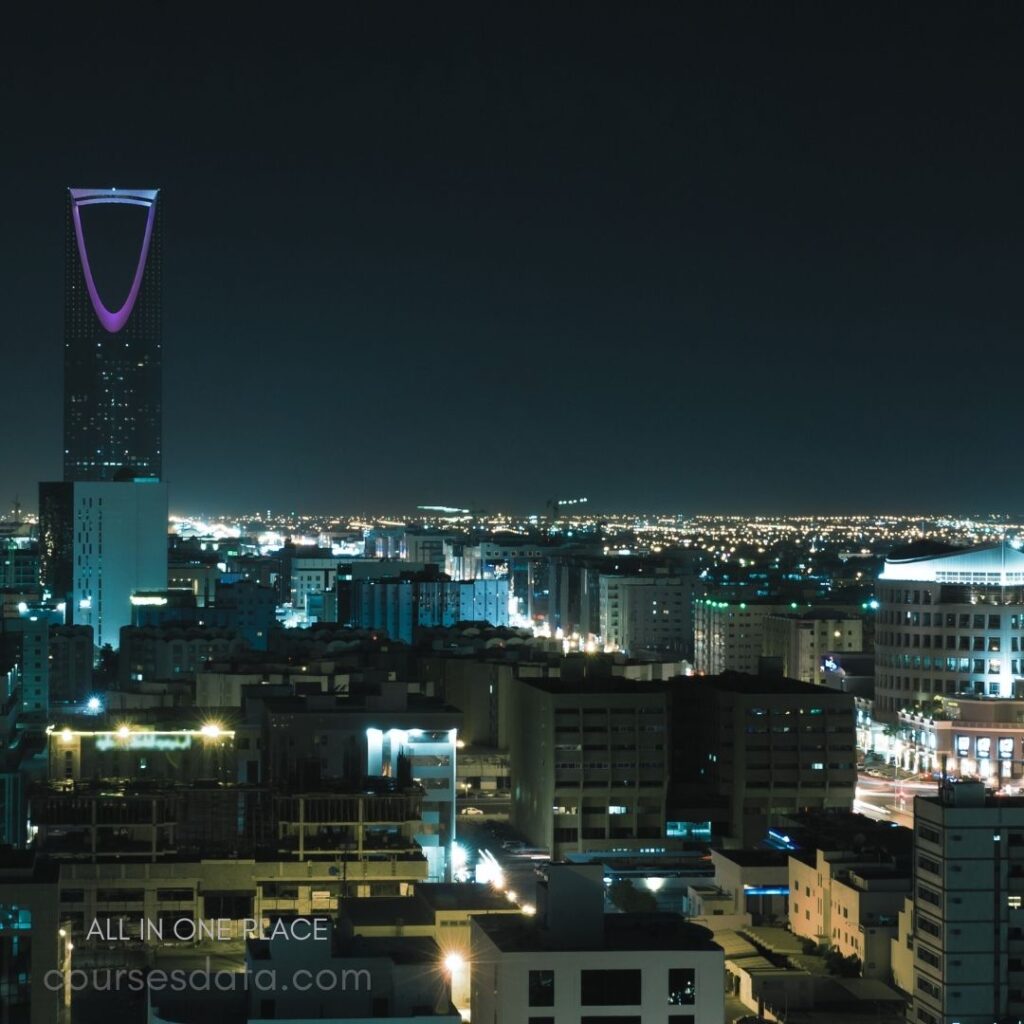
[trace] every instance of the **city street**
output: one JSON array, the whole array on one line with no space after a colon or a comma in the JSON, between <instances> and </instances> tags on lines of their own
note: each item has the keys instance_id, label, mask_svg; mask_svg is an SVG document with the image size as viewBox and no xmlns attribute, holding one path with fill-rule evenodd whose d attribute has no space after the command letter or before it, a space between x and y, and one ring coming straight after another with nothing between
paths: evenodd
<instances>
[{"instance_id":1,"label":"city street","mask_svg":"<svg viewBox=\"0 0 1024 1024\"><path fill-rule=\"evenodd\" d=\"M923 780L917 776L907 777L907 772L899 772L900 777L894 777L894 768L883 768L859 772L855 797L854 810L876 820L884 820L907 827L913 827L913 798L919 795L932 795L936 793L938 784L933 780Z\"/></svg>"}]
</instances>

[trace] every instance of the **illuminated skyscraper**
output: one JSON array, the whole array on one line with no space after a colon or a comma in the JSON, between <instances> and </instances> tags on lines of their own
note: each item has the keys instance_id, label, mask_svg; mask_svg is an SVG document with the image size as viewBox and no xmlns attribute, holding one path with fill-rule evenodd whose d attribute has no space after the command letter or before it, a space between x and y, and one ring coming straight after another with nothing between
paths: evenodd
<instances>
[{"instance_id":1,"label":"illuminated skyscraper","mask_svg":"<svg viewBox=\"0 0 1024 1024\"><path fill-rule=\"evenodd\" d=\"M65 281L64 415L64 482L40 484L41 582L55 600L66 604L68 622L92 626L96 646L118 646L120 628L131 623L131 596L134 591L166 588L167 490L160 480L162 473L161 235L158 190L71 188L67 199ZM131 236L130 279L117 282L118 260L110 258L111 227L137 232ZM107 307L101 293L114 293L113 309Z\"/></svg>"},{"instance_id":2,"label":"illuminated skyscraper","mask_svg":"<svg viewBox=\"0 0 1024 1024\"><path fill-rule=\"evenodd\" d=\"M97 189L71 188L68 193L65 252L64 440L64 480L69 482L162 477L161 220L157 189ZM97 281L109 281L109 267L101 266L95 249L91 261L86 226L103 227L100 218L108 207L136 207L141 213L137 254L132 247L134 269L126 294L116 296L113 310L105 306Z\"/></svg>"}]
</instances>

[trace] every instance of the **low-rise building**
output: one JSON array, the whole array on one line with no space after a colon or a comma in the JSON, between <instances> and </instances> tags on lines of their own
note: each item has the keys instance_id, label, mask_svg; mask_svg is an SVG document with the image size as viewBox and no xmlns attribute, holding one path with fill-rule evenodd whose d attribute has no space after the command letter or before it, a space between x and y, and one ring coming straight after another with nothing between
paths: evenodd
<instances>
[{"instance_id":1,"label":"low-rise building","mask_svg":"<svg viewBox=\"0 0 1024 1024\"><path fill-rule=\"evenodd\" d=\"M672 914L604 914L603 867L550 863L537 886L537 916L476 916L471 922L472 1010L474 1020L503 1024L543 1018L553 1024L589 1024L611 1019L656 1024L720 1024L724 1017L724 954L707 930Z\"/></svg>"},{"instance_id":2,"label":"low-rise building","mask_svg":"<svg viewBox=\"0 0 1024 1024\"><path fill-rule=\"evenodd\" d=\"M996 790L1003 790L1009 795L1018 793L1024 783L1024 697L986 697L972 694L960 694L927 705L902 709L897 714L897 736L890 749L901 766L910 771L936 773L968 780L977 780Z\"/></svg>"},{"instance_id":3,"label":"low-rise building","mask_svg":"<svg viewBox=\"0 0 1024 1024\"><path fill-rule=\"evenodd\" d=\"M792 933L821 947L860 960L862 977L889 980L891 973L891 939L897 934L898 917L911 886L910 854L911 836L909 830L873 822L856 814L825 821L813 842L789 857L789 920Z\"/></svg>"}]
</instances>

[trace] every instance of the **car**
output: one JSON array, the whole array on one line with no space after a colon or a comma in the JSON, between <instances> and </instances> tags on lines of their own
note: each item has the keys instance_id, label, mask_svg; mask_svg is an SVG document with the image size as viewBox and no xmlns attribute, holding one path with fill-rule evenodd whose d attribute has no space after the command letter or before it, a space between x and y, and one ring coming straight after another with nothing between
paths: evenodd
<instances>
[{"instance_id":1,"label":"car","mask_svg":"<svg viewBox=\"0 0 1024 1024\"><path fill-rule=\"evenodd\" d=\"M486 812L478 808L474 807L468 807L461 809L460 814L465 815L482 815Z\"/></svg>"}]
</instances>

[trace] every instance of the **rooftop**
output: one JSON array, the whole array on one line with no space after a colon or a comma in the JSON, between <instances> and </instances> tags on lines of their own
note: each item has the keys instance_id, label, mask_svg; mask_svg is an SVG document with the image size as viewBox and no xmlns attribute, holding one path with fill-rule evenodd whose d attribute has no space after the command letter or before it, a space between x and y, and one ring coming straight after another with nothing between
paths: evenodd
<instances>
[{"instance_id":1,"label":"rooftop","mask_svg":"<svg viewBox=\"0 0 1024 1024\"><path fill-rule=\"evenodd\" d=\"M542 928L537 919L515 915L489 915L474 917L474 924L483 930L490 940L504 952L552 951L565 952L599 949L607 951L683 950L690 951L720 951L720 947L713 942L711 930L690 923L675 913L625 913L604 915L604 940L596 946L566 946L553 942L551 935Z\"/></svg>"},{"instance_id":2,"label":"rooftop","mask_svg":"<svg viewBox=\"0 0 1024 1024\"><path fill-rule=\"evenodd\" d=\"M703 676L687 677L687 682L725 692L754 695L767 695L780 694L821 698L837 697L846 698L843 694L820 686L781 676L756 675L736 672L727 672L717 676Z\"/></svg>"},{"instance_id":3,"label":"rooftop","mask_svg":"<svg viewBox=\"0 0 1024 1024\"><path fill-rule=\"evenodd\" d=\"M525 684L552 694L586 695L591 694L621 694L626 697L635 694L664 694L668 691L665 682L654 680L650 681L634 680L620 676L594 677L589 676L571 679L520 676L520 681Z\"/></svg>"},{"instance_id":4,"label":"rooftop","mask_svg":"<svg viewBox=\"0 0 1024 1024\"><path fill-rule=\"evenodd\" d=\"M776 850L735 849L737 850L716 850L713 855L730 861L742 867L780 867L788 864L789 855L788 851Z\"/></svg>"},{"instance_id":5,"label":"rooftop","mask_svg":"<svg viewBox=\"0 0 1024 1024\"><path fill-rule=\"evenodd\" d=\"M971 583L976 585L1017 586L1024 582L1024 553L1004 541L970 548L953 548L947 545L935 545L929 550L914 545L891 552L878 579L905 582Z\"/></svg>"}]
</instances>

